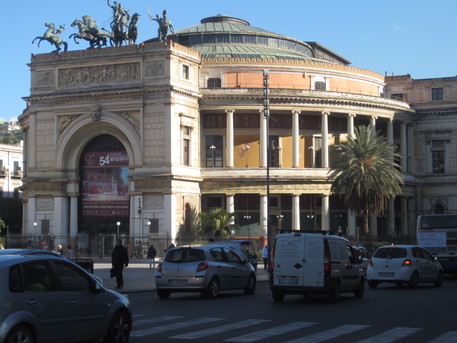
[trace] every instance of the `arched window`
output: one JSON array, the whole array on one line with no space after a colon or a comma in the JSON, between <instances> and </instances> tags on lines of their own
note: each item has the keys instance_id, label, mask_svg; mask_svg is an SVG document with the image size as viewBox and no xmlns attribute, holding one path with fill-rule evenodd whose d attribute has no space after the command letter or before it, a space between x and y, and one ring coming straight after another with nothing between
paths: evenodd
<instances>
[{"instance_id":1,"label":"arched window","mask_svg":"<svg viewBox=\"0 0 457 343\"><path fill-rule=\"evenodd\" d=\"M445 209L443 205L442 204L438 204L434 206L434 214L443 214L445 213Z\"/></svg>"}]
</instances>

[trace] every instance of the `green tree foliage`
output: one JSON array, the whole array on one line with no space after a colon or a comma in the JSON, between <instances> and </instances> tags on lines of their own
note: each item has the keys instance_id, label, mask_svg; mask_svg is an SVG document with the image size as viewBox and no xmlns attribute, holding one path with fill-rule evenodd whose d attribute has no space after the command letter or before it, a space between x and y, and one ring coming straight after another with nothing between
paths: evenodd
<instances>
[{"instance_id":1,"label":"green tree foliage","mask_svg":"<svg viewBox=\"0 0 457 343\"><path fill-rule=\"evenodd\" d=\"M403 182L403 176L400 170L400 166L395 161L402 157L394 151L394 146L390 145L385 137L378 136L373 131L371 127L361 126L356 128L354 138L349 137L347 142L338 146L339 154L332 166L329 176L332 184L330 193L342 197L348 209L352 210L357 215L363 217L364 232L369 233L369 215L379 216L385 213L389 199L393 199L401 193L401 186Z\"/></svg>"},{"instance_id":2,"label":"green tree foliage","mask_svg":"<svg viewBox=\"0 0 457 343\"><path fill-rule=\"evenodd\" d=\"M196 233L201 237L211 238L217 240L224 239L229 237L231 233L231 229L229 224L234 217L234 213L229 213L223 209L217 208L219 209L213 209L206 213L204 212L200 213L200 225Z\"/></svg>"}]
</instances>

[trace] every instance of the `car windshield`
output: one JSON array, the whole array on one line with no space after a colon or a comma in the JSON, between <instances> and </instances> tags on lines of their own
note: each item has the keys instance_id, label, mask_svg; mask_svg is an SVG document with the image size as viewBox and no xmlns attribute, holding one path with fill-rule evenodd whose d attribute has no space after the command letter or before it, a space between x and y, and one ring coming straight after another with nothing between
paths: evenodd
<instances>
[{"instance_id":1,"label":"car windshield","mask_svg":"<svg viewBox=\"0 0 457 343\"><path fill-rule=\"evenodd\" d=\"M375 258L386 258L390 259L397 258L403 258L407 257L407 251L405 248L391 247L387 247L385 248L381 248L376 251L374 255Z\"/></svg>"},{"instance_id":2,"label":"car windshield","mask_svg":"<svg viewBox=\"0 0 457 343\"><path fill-rule=\"evenodd\" d=\"M166 256L165 261L166 262L180 263L189 262L194 262L201 261L205 260L205 256L204 251L200 250L201 249L183 248L179 248L181 249L174 249L169 251Z\"/></svg>"}]
</instances>

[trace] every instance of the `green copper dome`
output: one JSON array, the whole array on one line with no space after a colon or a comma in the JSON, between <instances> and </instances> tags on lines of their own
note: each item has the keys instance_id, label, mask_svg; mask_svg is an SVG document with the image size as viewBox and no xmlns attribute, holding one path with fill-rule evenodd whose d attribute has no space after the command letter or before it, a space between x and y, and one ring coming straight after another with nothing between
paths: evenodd
<instances>
[{"instance_id":1,"label":"green copper dome","mask_svg":"<svg viewBox=\"0 0 457 343\"><path fill-rule=\"evenodd\" d=\"M203 58L214 58L218 57L239 58L282 59L323 61L335 63L336 61L323 58L316 58L315 53L315 47L305 42L277 34L258 28L251 26L247 21L221 14L219 15L202 19L201 24L180 30L168 36L169 39L177 43L191 48L200 52Z\"/></svg>"}]
</instances>

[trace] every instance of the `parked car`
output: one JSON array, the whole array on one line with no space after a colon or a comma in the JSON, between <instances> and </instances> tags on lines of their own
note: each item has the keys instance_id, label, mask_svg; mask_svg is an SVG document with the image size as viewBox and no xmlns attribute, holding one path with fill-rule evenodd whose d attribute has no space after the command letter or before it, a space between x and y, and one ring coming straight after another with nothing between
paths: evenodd
<instances>
[{"instance_id":1,"label":"parked car","mask_svg":"<svg viewBox=\"0 0 457 343\"><path fill-rule=\"evenodd\" d=\"M60 255L52 251L39 249L32 249L16 248L14 249L1 249L0 251L0 255L20 254L27 255L46 255L59 256L60 258Z\"/></svg>"},{"instance_id":2,"label":"parked car","mask_svg":"<svg viewBox=\"0 0 457 343\"><path fill-rule=\"evenodd\" d=\"M128 343L132 324L132 319L127 297L107 289L92 275L76 264L61 257L50 254L0 254L0 342L10 343L17 342L78 342L102 339L107 343Z\"/></svg>"},{"instance_id":3,"label":"parked car","mask_svg":"<svg viewBox=\"0 0 457 343\"><path fill-rule=\"evenodd\" d=\"M270 279L270 286L274 302L282 302L286 294L327 295L332 302L339 302L341 292L351 292L358 298L363 297L364 293L365 278L363 273L362 262L356 255L352 246L347 239L338 236L296 232L290 233L278 234L275 238L272 257L272 269Z\"/></svg>"},{"instance_id":4,"label":"parked car","mask_svg":"<svg viewBox=\"0 0 457 343\"><path fill-rule=\"evenodd\" d=\"M190 247L180 247L168 250L163 262L159 264L156 270L155 277L157 295L162 299L166 299L174 292L199 292L209 297L213 298L217 297L220 291L224 290L243 289L245 294L254 294L256 287L256 277L254 268L251 264L244 260L231 249L225 246L209 245L208 246Z\"/></svg>"},{"instance_id":5,"label":"parked car","mask_svg":"<svg viewBox=\"0 0 457 343\"><path fill-rule=\"evenodd\" d=\"M417 288L419 282L429 282L438 287L442 286L444 277L444 273L441 265L436 257L423 248L415 245L390 245L380 247L375 251L368 266L367 275L368 284L370 288L376 288L378 284L383 282L396 283L399 287L406 283L412 288Z\"/></svg>"},{"instance_id":6,"label":"parked car","mask_svg":"<svg viewBox=\"0 0 457 343\"><path fill-rule=\"evenodd\" d=\"M362 260L362 265L365 277L366 278L368 265L371 258L371 256L367 249L365 247L361 246L353 246L354 250L354 251L358 257L359 258Z\"/></svg>"},{"instance_id":7,"label":"parked car","mask_svg":"<svg viewBox=\"0 0 457 343\"><path fill-rule=\"evenodd\" d=\"M221 245L226 246L230 248L236 252L241 258L245 258L247 261L253 265L254 269L257 269L258 259L257 261L257 256L253 242L248 240L232 239L233 240L219 241L209 243L209 245Z\"/></svg>"}]
</instances>

